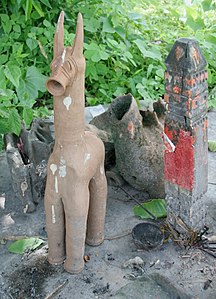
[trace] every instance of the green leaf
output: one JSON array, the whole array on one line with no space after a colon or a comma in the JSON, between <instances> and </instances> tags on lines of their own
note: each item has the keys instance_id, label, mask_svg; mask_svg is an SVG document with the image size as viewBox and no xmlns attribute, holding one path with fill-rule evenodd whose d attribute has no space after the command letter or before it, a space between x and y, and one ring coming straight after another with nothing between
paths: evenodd
<instances>
[{"instance_id":1,"label":"green leaf","mask_svg":"<svg viewBox=\"0 0 216 299\"><path fill-rule=\"evenodd\" d=\"M0 115L0 134L5 134L9 132L10 132L10 127L8 122L8 118L6 117L1 117Z\"/></svg>"},{"instance_id":2,"label":"green leaf","mask_svg":"<svg viewBox=\"0 0 216 299\"><path fill-rule=\"evenodd\" d=\"M8 125L9 123L10 132L14 133L18 136L19 136L21 129L21 121L20 116L17 110L15 109L17 108L11 108L9 112Z\"/></svg>"},{"instance_id":3,"label":"green leaf","mask_svg":"<svg viewBox=\"0 0 216 299\"><path fill-rule=\"evenodd\" d=\"M147 77L148 79L151 74L154 67L153 63L152 65L151 63L148 67L147 72Z\"/></svg>"},{"instance_id":4,"label":"green leaf","mask_svg":"<svg viewBox=\"0 0 216 299\"><path fill-rule=\"evenodd\" d=\"M36 118L42 118L51 116L52 112L50 110L49 111L47 107L39 107L39 109L35 110L33 110L34 116Z\"/></svg>"},{"instance_id":5,"label":"green leaf","mask_svg":"<svg viewBox=\"0 0 216 299\"><path fill-rule=\"evenodd\" d=\"M32 4L35 9L40 16L40 17L44 17L44 13L39 2L36 0L32 0Z\"/></svg>"},{"instance_id":6,"label":"green leaf","mask_svg":"<svg viewBox=\"0 0 216 299\"><path fill-rule=\"evenodd\" d=\"M4 33L8 33L7 34L11 32L13 22L9 19L8 15L4 14L1 14L0 17L1 15L2 24L3 30L4 28Z\"/></svg>"},{"instance_id":7,"label":"green leaf","mask_svg":"<svg viewBox=\"0 0 216 299\"><path fill-rule=\"evenodd\" d=\"M166 203L164 199L154 199L150 201L144 203L141 205L145 208L157 218L162 218L167 216L166 207ZM139 206L135 206L133 209L135 215L140 217L142 219L148 219L152 217L143 209Z\"/></svg>"},{"instance_id":8,"label":"green leaf","mask_svg":"<svg viewBox=\"0 0 216 299\"><path fill-rule=\"evenodd\" d=\"M30 17L32 9L32 0L26 0L25 12L26 22Z\"/></svg>"},{"instance_id":9,"label":"green leaf","mask_svg":"<svg viewBox=\"0 0 216 299\"><path fill-rule=\"evenodd\" d=\"M6 89L6 80L3 70L3 66L0 66L0 75L1 73L0 78L0 89Z\"/></svg>"},{"instance_id":10,"label":"green leaf","mask_svg":"<svg viewBox=\"0 0 216 299\"><path fill-rule=\"evenodd\" d=\"M26 41L27 46L28 46L31 51L35 49L38 45L38 44L37 40L29 38L27 38Z\"/></svg>"},{"instance_id":11,"label":"green leaf","mask_svg":"<svg viewBox=\"0 0 216 299\"><path fill-rule=\"evenodd\" d=\"M146 88L148 87L143 85L144 84L138 83L136 86L138 93L142 96L144 100L149 101L147 100L152 100L152 96L154 95L150 95L150 94Z\"/></svg>"},{"instance_id":12,"label":"green leaf","mask_svg":"<svg viewBox=\"0 0 216 299\"><path fill-rule=\"evenodd\" d=\"M41 2L46 6L52 9L52 7L48 0L40 0L40 2Z\"/></svg>"},{"instance_id":13,"label":"green leaf","mask_svg":"<svg viewBox=\"0 0 216 299\"><path fill-rule=\"evenodd\" d=\"M126 37L126 33L125 29L121 26L117 26L116 28L115 26L115 30L118 35L123 39L127 38Z\"/></svg>"},{"instance_id":14,"label":"green leaf","mask_svg":"<svg viewBox=\"0 0 216 299\"><path fill-rule=\"evenodd\" d=\"M205 39L207 42L212 43L215 47L216 43L216 34L212 33L213 34L209 34L205 35Z\"/></svg>"},{"instance_id":15,"label":"green leaf","mask_svg":"<svg viewBox=\"0 0 216 299\"><path fill-rule=\"evenodd\" d=\"M137 93L136 90L135 82L133 78L129 78L129 82L132 94L133 94L134 97L136 93Z\"/></svg>"},{"instance_id":16,"label":"green leaf","mask_svg":"<svg viewBox=\"0 0 216 299\"><path fill-rule=\"evenodd\" d=\"M29 127L32 121L33 117L33 110L27 107L24 107L23 112L23 118L25 123L27 127Z\"/></svg>"},{"instance_id":17,"label":"green leaf","mask_svg":"<svg viewBox=\"0 0 216 299\"><path fill-rule=\"evenodd\" d=\"M21 33L21 29L20 25L16 24L13 26L13 30L18 33Z\"/></svg>"},{"instance_id":18,"label":"green leaf","mask_svg":"<svg viewBox=\"0 0 216 299\"><path fill-rule=\"evenodd\" d=\"M138 19L142 20L143 19L143 15L139 13L130 12L128 16L131 20L140 20Z\"/></svg>"},{"instance_id":19,"label":"green leaf","mask_svg":"<svg viewBox=\"0 0 216 299\"><path fill-rule=\"evenodd\" d=\"M88 31L94 33L98 31L96 30L98 30L100 26L100 22L96 19L93 17L89 19L88 18L87 25L85 27L85 31Z\"/></svg>"},{"instance_id":20,"label":"green leaf","mask_svg":"<svg viewBox=\"0 0 216 299\"><path fill-rule=\"evenodd\" d=\"M161 68L157 69L156 72L157 76L163 79L164 77L164 70Z\"/></svg>"},{"instance_id":21,"label":"green leaf","mask_svg":"<svg viewBox=\"0 0 216 299\"><path fill-rule=\"evenodd\" d=\"M0 15L2 22L6 23L9 22L9 16L6 14L0 14Z\"/></svg>"},{"instance_id":22,"label":"green leaf","mask_svg":"<svg viewBox=\"0 0 216 299\"><path fill-rule=\"evenodd\" d=\"M96 64L94 63L89 60L88 60L86 64L86 72L85 74L86 78L89 77L91 81L93 78L94 80L98 80L98 76L96 66Z\"/></svg>"},{"instance_id":23,"label":"green leaf","mask_svg":"<svg viewBox=\"0 0 216 299\"><path fill-rule=\"evenodd\" d=\"M43 22L43 25L48 28L50 28L52 26L50 22L45 19Z\"/></svg>"},{"instance_id":24,"label":"green leaf","mask_svg":"<svg viewBox=\"0 0 216 299\"><path fill-rule=\"evenodd\" d=\"M212 9L212 0L204 0L203 2L202 0L202 4L201 2L204 11L208 11Z\"/></svg>"},{"instance_id":25,"label":"green leaf","mask_svg":"<svg viewBox=\"0 0 216 299\"><path fill-rule=\"evenodd\" d=\"M1 106L0 104L0 118L3 118L8 119L9 115L8 107L7 109L5 106Z\"/></svg>"},{"instance_id":26,"label":"green leaf","mask_svg":"<svg viewBox=\"0 0 216 299\"><path fill-rule=\"evenodd\" d=\"M216 152L216 141L210 140L208 142L208 148L210 152Z\"/></svg>"},{"instance_id":27,"label":"green leaf","mask_svg":"<svg viewBox=\"0 0 216 299\"><path fill-rule=\"evenodd\" d=\"M12 243L8 248L9 252L19 254L23 254L28 250L33 250L37 249L40 245L44 243L45 242L41 239L39 238L35 238L31 237L33 238L29 238L18 240Z\"/></svg>"},{"instance_id":28,"label":"green leaf","mask_svg":"<svg viewBox=\"0 0 216 299\"><path fill-rule=\"evenodd\" d=\"M111 17L111 21L114 27L118 26L119 24L120 19L118 15L117 14L113 14Z\"/></svg>"},{"instance_id":29,"label":"green leaf","mask_svg":"<svg viewBox=\"0 0 216 299\"><path fill-rule=\"evenodd\" d=\"M30 107L33 105L35 100L38 96L38 92L39 90L43 92L47 91L46 90L45 84L46 78L46 76L42 75L38 69L34 66L32 66L27 68L26 78L20 80L20 85L16 90L21 104Z\"/></svg>"},{"instance_id":30,"label":"green leaf","mask_svg":"<svg viewBox=\"0 0 216 299\"><path fill-rule=\"evenodd\" d=\"M111 17L109 15L109 17L104 19L103 24L103 26L102 31L105 32L110 33L114 33L115 31L115 30L112 23Z\"/></svg>"},{"instance_id":31,"label":"green leaf","mask_svg":"<svg viewBox=\"0 0 216 299\"><path fill-rule=\"evenodd\" d=\"M26 76L26 80L33 83L37 89L43 92L47 91L46 90L45 82L47 78L46 76L42 75L40 71L34 66L30 66L32 67L28 67Z\"/></svg>"},{"instance_id":32,"label":"green leaf","mask_svg":"<svg viewBox=\"0 0 216 299\"><path fill-rule=\"evenodd\" d=\"M6 54L1 54L0 57L0 65L2 65L8 61L8 55ZM1 80L1 79L0 78L0 80Z\"/></svg>"},{"instance_id":33,"label":"green leaf","mask_svg":"<svg viewBox=\"0 0 216 299\"><path fill-rule=\"evenodd\" d=\"M98 103L98 99L96 98L86 97L86 100L89 105L92 106L96 105Z\"/></svg>"},{"instance_id":34,"label":"green leaf","mask_svg":"<svg viewBox=\"0 0 216 299\"><path fill-rule=\"evenodd\" d=\"M8 62L5 67L4 72L5 75L10 82L17 88L18 88L19 84L19 79L21 75L21 71L19 67L12 62Z\"/></svg>"},{"instance_id":35,"label":"green leaf","mask_svg":"<svg viewBox=\"0 0 216 299\"><path fill-rule=\"evenodd\" d=\"M192 12L190 7L190 10L187 6L187 17L186 24L191 27L194 31L198 31L197 30L205 28L205 24L203 18L202 18L199 16L195 17L193 9Z\"/></svg>"},{"instance_id":36,"label":"green leaf","mask_svg":"<svg viewBox=\"0 0 216 299\"><path fill-rule=\"evenodd\" d=\"M144 58L149 58L156 59L161 61L161 55L159 50L155 47L153 47L149 50L147 49L147 45L144 40L143 40L138 39L133 42L135 43L142 54Z\"/></svg>"},{"instance_id":37,"label":"green leaf","mask_svg":"<svg viewBox=\"0 0 216 299\"><path fill-rule=\"evenodd\" d=\"M36 98L37 100L38 94L38 90L33 83L25 80L23 80L21 78L19 88L16 89L17 94L21 105L23 106L27 106L30 108L34 105Z\"/></svg>"},{"instance_id":38,"label":"green leaf","mask_svg":"<svg viewBox=\"0 0 216 299\"><path fill-rule=\"evenodd\" d=\"M108 70L107 66L104 64L99 62L99 63L96 64L96 68L97 72L99 75L103 75L107 74Z\"/></svg>"},{"instance_id":39,"label":"green leaf","mask_svg":"<svg viewBox=\"0 0 216 299\"><path fill-rule=\"evenodd\" d=\"M198 16L197 10L194 8L196 7L186 6L186 12L187 18L196 19Z\"/></svg>"},{"instance_id":40,"label":"green leaf","mask_svg":"<svg viewBox=\"0 0 216 299\"><path fill-rule=\"evenodd\" d=\"M101 60L107 60L109 56L109 55L101 45L101 47L94 42L92 42L88 45L86 45L85 57L88 59L90 59L94 62L99 62Z\"/></svg>"},{"instance_id":41,"label":"green leaf","mask_svg":"<svg viewBox=\"0 0 216 299\"><path fill-rule=\"evenodd\" d=\"M127 91L128 90L124 87L119 87L119 86L115 89L117 90L113 93L116 97L126 93Z\"/></svg>"},{"instance_id":42,"label":"green leaf","mask_svg":"<svg viewBox=\"0 0 216 299\"><path fill-rule=\"evenodd\" d=\"M4 101L13 99L14 95L14 91L9 89L1 89L0 87L0 102L4 102Z\"/></svg>"},{"instance_id":43,"label":"green leaf","mask_svg":"<svg viewBox=\"0 0 216 299\"><path fill-rule=\"evenodd\" d=\"M6 23L3 23L2 25L4 29L4 32L8 34L11 32L12 26L12 22L10 21Z\"/></svg>"}]
</instances>

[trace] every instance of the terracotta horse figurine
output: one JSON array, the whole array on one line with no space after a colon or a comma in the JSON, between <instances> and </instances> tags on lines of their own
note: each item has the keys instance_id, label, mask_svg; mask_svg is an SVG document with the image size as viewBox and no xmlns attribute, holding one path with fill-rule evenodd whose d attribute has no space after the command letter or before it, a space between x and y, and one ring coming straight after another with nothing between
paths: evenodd
<instances>
[{"instance_id":1,"label":"terracotta horse figurine","mask_svg":"<svg viewBox=\"0 0 216 299\"><path fill-rule=\"evenodd\" d=\"M84 258L85 240L88 245L96 246L102 243L104 239L104 227L106 206L107 186L104 170L104 157L105 155L104 146L101 140L90 132L85 132L84 115L85 100L84 99L84 86L85 60L83 54L83 41L84 37L82 16L79 12L78 17L75 40L72 47L64 48L64 12L61 12L57 25L54 40L54 58L51 64L52 74L46 83L47 89L54 97L54 109L55 143L53 152L49 158L45 196L46 227L48 235L48 261L52 264L59 264L64 262L64 267L66 271L73 273L78 273L84 268Z\"/></svg>"}]
</instances>

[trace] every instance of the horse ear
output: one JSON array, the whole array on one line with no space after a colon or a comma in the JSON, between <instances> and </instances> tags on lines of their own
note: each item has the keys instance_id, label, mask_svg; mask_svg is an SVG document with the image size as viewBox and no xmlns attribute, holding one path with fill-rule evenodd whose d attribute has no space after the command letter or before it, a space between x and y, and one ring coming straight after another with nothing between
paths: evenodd
<instances>
[{"instance_id":1,"label":"horse ear","mask_svg":"<svg viewBox=\"0 0 216 299\"><path fill-rule=\"evenodd\" d=\"M54 38L54 58L55 58L61 54L63 52L64 48L64 11L62 11L59 16L56 28L56 30Z\"/></svg>"},{"instance_id":2,"label":"horse ear","mask_svg":"<svg viewBox=\"0 0 216 299\"><path fill-rule=\"evenodd\" d=\"M73 45L73 53L75 57L81 57L83 54L84 35L83 24L83 20L82 15L80 12L78 15L76 30L76 34Z\"/></svg>"}]
</instances>

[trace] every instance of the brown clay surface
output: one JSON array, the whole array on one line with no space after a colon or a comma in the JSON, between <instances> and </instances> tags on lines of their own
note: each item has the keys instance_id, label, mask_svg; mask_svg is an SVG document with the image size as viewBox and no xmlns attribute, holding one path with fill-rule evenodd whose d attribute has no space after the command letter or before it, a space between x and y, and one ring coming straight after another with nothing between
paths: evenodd
<instances>
[{"instance_id":1,"label":"brown clay surface","mask_svg":"<svg viewBox=\"0 0 216 299\"><path fill-rule=\"evenodd\" d=\"M64 12L61 12L57 25L54 40L54 56L51 66L52 72L51 76L46 83L48 91L54 96L54 111L55 143L53 151L49 159L47 167L47 178L45 194L46 228L48 236L48 261L52 264L59 264L64 263L65 270L72 273L78 273L82 271L84 267L83 257L84 253L85 242L91 245L96 246L102 243L104 239L104 225L106 208L107 186L104 168L104 164L105 152L103 142L93 134L89 132L85 132L84 113L85 102L84 95L85 67L85 59L83 55L83 49L84 37L82 16L79 12L77 21L76 34L73 46L64 48Z\"/></svg>"}]
</instances>

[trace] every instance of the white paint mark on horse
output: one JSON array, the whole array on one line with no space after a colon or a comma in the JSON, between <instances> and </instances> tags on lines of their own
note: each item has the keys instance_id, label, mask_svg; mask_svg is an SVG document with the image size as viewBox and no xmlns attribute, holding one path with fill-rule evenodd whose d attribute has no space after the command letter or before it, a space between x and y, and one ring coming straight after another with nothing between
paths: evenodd
<instances>
[{"instance_id":1,"label":"white paint mark on horse","mask_svg":"<svg viewBox=\"0 0 216 299\"><path fill-rule=\"evenodd\" d=\"M60 177L65 177L67 173L66 170L66 163L63 157L60 158L59 174Z\"/></svg>"},{"instance_id":2,"label":"white paint mark on horse","mask_svg":"<svg viewBox=\"0 0 216 299\"><path fill-rule=\"evenodd\" d=\"M58 179L56 175L55 178L55 192L58 193Z\"/></svg>"},{"instance_id":3,"label":"white paint mark on horse","mask_svg":"<svg viewBox=\"0 0 216 299\"><path fill-rule=\"evenodd\" d=\"M21 188L23 198L25 196L25 192L26 192L28 188L28 184L26 178L23 182L22 181L20 186Z\"/></svg>"},{"instance_id":4,"label":"white paint mark on horse","mask_svg":"<svg viewBox=\"0 0 216 299\"><path fill-rule=\"evenodd\" d=\"M0 196L0 207L1 209L5 209L5 194L5 193L1 195L3 196Z\"/></svg>"},{"instance_id":5,"label":"white paint mark on horse","mask_svg":"<svg viewBox=\"0 0 216 299\"><path fill-rule=\"evenodd\" d=\"M68 96L64 98L63 103L66 107L67 110L69 110L69 108L72 102L72 100L70 96Z\"/></svg>"},{"instance_id":6,"label":"white paint mark on horse","mask_svg":"<svg viewBox=\"0 0 216 299\"><path fill-rule=\"evenodd\" d=\"M104 167L102 163L100 166L100 172L103 176L104 172Z\"/></svg>"},{"instance_id":7,"label":"white paint mark on horse","mask_svg":"<svg viewBox=\"0 0 216 299\"><path fill-rule=\"evenodd\" d=\"M52 213L52 223L55 224L56 222L55 208L53 204L51 207Z\"/></svg>"},{"instance_id":8,"label":"white paint mark on horse","mask_svg":"<svg viewBox=\"0 0 216 299\"><path fill-rule=\"evenodd\" d=\"M57 169L57 165L55 164L51 164L50 166L50 170L51 170L53 175L54 175Z\"/></svg>"},{"instance_id":9,"label":"white paint mark on horse","mask_svg":"<svg viewBox=\"0 0 216 299\"><path fill-rule=\"evenodd\" d=\"M64 49L61 57L62 59L62 64L61 64L62 66L65 60L66 50L66 48L64 48Z\"/></svg>"},{"instance_id":10,"label":"white paint mark on horse","mask_svg":"<svg viewBox=\"0 0 216 299\"><path fill-rule=\"evenodd\" d=\"M86 153L85 156L84 164L86 164L86 162L90 159L91 155L88 153Z\"/></svg>"},{"instance_id":11,"label":"white paint mark on horse","mask_svg":"<svg viewBox=\"0 0 216 299\"><path fill-rule=\"evenodd\" d=\"M29 209L29 205L27 203L23 210L23 213L27 213L28 209Z\"/></svg>"}]
</instances>

